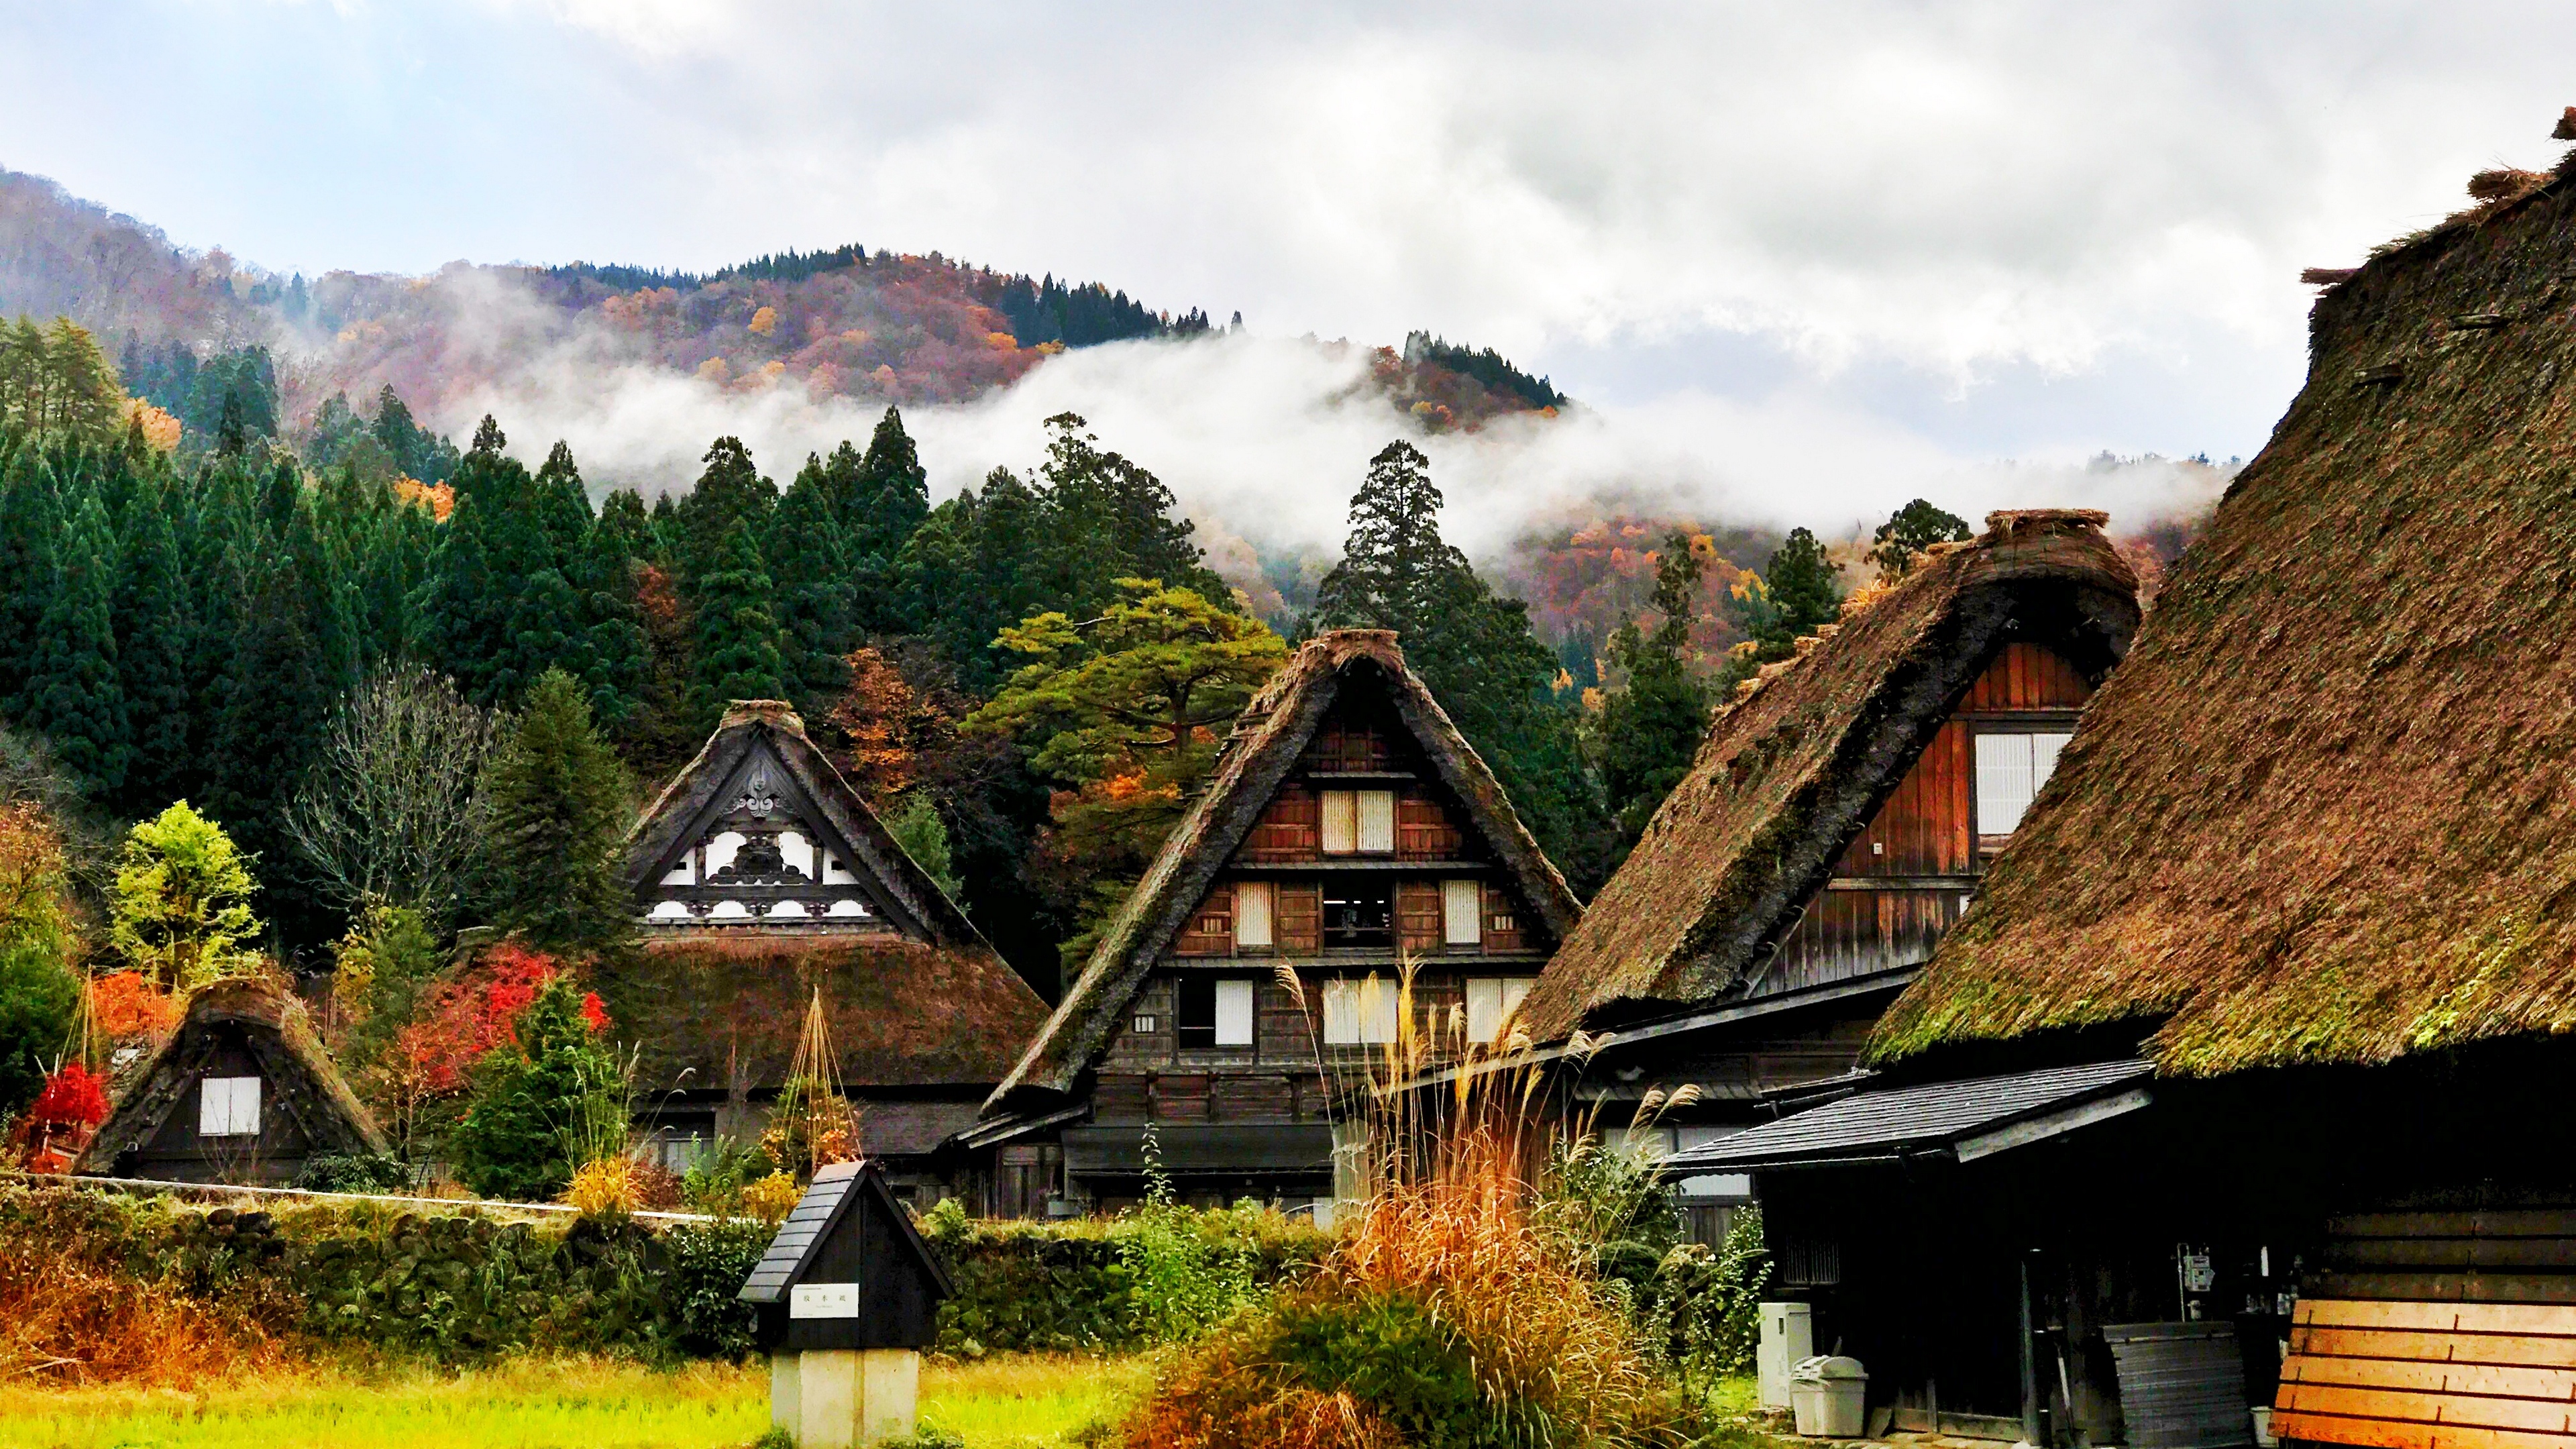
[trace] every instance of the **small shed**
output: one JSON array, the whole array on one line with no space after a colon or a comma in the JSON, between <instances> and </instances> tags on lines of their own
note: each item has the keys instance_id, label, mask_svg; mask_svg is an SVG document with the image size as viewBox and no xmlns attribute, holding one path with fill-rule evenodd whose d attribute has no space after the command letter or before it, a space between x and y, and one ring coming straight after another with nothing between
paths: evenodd
<instances>
[{"instance_id":1,"label":"small shed","mask_svg":"<svg viewBox=\"0 0 2576 1449\"><path fill-rule=\"evenodd\" d=\"M196 1182L278 1184L295 1182L315 1156L389 1153L392 1147L313 1034L302 1003L282 985L259 979L235 978L213 982L191 994L178 1029L138 1074L74 1166L75 1173Z\"/></svg>"},{"instance_id":2,"label":"small shed","mask_svg":"<svg viewBox=\"0 0 2576 1449\"><path fill-rule=\"evenodd\" d=\"M834 1449L912 1436L919 1352L936 1342L936 1307L954 1291L949 1279L874 1162L831 1164L820 1169L737 1295L758 1309L760 1345L771 1357L773 1422L806 1449Z\"/></svg>"}]
</instances>

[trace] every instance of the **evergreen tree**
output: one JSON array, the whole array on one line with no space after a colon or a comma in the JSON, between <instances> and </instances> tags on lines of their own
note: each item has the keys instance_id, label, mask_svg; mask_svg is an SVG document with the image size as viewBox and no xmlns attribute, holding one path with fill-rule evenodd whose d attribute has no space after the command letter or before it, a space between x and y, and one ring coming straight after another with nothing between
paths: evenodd
<instances>
[{"instance_id":1,"label":"evergreen tree","mask_svg":"<svg viewBox=\"0 0 2576 1449\"><path fill-rule=\"evenodd\" d=\"M532 687L515 733L490 757L481 791L486 816L479 880L489 924L524 934L543 949L601 952L617 950L630 936L621 847L628 814L626 770L596 730L582 684L563 670L549 670Z\"/></svg>"},{"instance_id":2,"label":"evergreen tree","mask_svg":"<svg viewBox=\"0 0 2576 1449\"><path fill-rule=\"evenodd\" d=\"M1046 420L1054 434L1042 469L1053 603L1069 613L1088 614L1108 606L1116 596L1116 578L1155 578L1208 599L1228 599L1231 593L1203 563L1201 551L1191 539L1195 524L1176 516L1176 502L1167 487L1148 471L1117 453L1100 451L1080 415L1067 412Z\"/></svg>"},{"instance_id":3,"label":"evergreen tree","mask_svg":"<svg viewBox=\"0 0 2576 1449\"><path fill-rule=\"evenodd\" d=\"M907 544L897 564L906 611L954 664L961 688L978 695L988 695L1002 680L1008 662L992 644L1004 627L1060 605L1045 583L1042 554L1046 529L1044 501L1008 468L995 468L980 491L971 488L936 508Z\"/></svg>"},{"instance_id":4,"label":"evergreen tree","mask_svg":"<svg viewBox=\"0 0 2576 1449\"><path fill-rule=\"evenodd\" d=\"M255 968L258 956L248 947L262 931L249 903L259 887L249 868L255 858L240 851L226 831L181 801L130 828L121 854L112 893L109 945L128 965L167 989L186 989Z\"/></svg>"},{"instance_id":5,"label":"evergreen tree","mask_svg":"<svg viewBox=\"0 0 2576 1449\"><path fill-rule=\"evenodd\" d=\"M876 426L863 460L844 442L824 470L834 489L835 512L844 529L850 555L851 605L854 624L863 633L909 632L916 624L902 607L899 562L904 548L929 516L927 477L896 408L890 405Z\"/></svg>"},{"instance_id":6,"label":"evergreen tree","mask_svg":"<svg viewBox=\"0 0 2576 1449\"><path fill-rule=\"evenodd\" d=\"M731 699L784 698L779 628L772 585L747 521L737 519L724 536L709 571L700 580L693 603L697 627L691 707L701 733L712 729Z\"/></svg>"},{"instance_id":7,"label":"evergreen tree","mask_svg":"<svg viewBox=\"0 0 2576 1449\"><path fill-rule=\"evenodd\" d=\"M1558 672L1553 653L1534 636L1520 600L1498 598L1438 530L1441 495L1429 479L1427 458L1400 440L1379 452L1353 501L1344 558L1324 579L1307 629L1350 627L1394 629L1411 665L1498 776L1527 825L1579 890L1587 890L1606 875L1612 827L1582 758L1575 720L1552 688Z\"/></svg>"},{"instance_id":8,"label":"evergreen tree","mask_svg":"<svg viewBox=\"0 0 2576 1449\"><path fill-rule=\"evenodd\" d=\"M1903 578L1918 563L1932 543L1965 541L1971 537L1967 523L1919 497L1902 507L1875 531L1869 560L1889 582Z\"/></svg>"},{"instance_id":9,"label":"evergreen tree","mask_svg":"<svg viewBox=\"0 0 2576 1449\"><path fill-rule=\"evenodd\" d=\"M119 675L133 742L121 803L126 814L138 817L188 793L194 775L192 663L199 627L185 574L186 564L172 515L181 505L175 486L154 486L141 493L129 507L115 616Z\"/></svg>"},{"instance_id":10,"label":"evergreen tree","mask_svg":"<svg viewBox=\"0 0 2576 1449\"><path fill-rule=\"evenodd\" d=\"M675 506L674 515L678 535L672 540L685 586L694 591L702 576L724 565L719 562L729 532L736 523L744 523L755 541L766 529L767 520L779 497L776 485L759 473L748 451L736 437L718 438L704 456L705 468L692 491Z\"/></svg>"},{"instance_id":11,"label":"evergreen tree","mask_svg":"<svg viewBox=\"0 0 2576 1449\"><path fill-rule=\"evenodd\" d=\"M52 599L57 518L50 471L41 448L31 445L18 447L0 468L0 710L14 715L26 707L28 685L36 666L44 618Z\"/></svg>"},{"instance_id":12,"label":"evergreen tree","mask_svg":"<svg viewBox=\"0 0 2576 1449\"><path fill-rule=\"evenodd\" d=\"M522 1202L546 1202L564 1193L575 1170L603 1150L623 1147L629 1115L629 1090L618 1061L593 1018L596 998L586 1002L567 975L558 973L515 1018L511 1041L488 1054L476 1067L468 1107L452 1136L456 1165L466 1185L482 1196Z\"/></svg>"},{"instance_id":13,"label":"evergreen tree","mask_svg":"<svg viewBox=\"0 0 2576 1449\"><path fill-rule=\"evenodd\" d=\"M773 581L780 634L781 674L786 694L806 714L817 718L848 680L843 658L852 648L850 572L844 532L837 523L820 463L810 460L770 517L761 551Z\"/></svg>"},{"instance_id":14,"label":"evergreen tree","mask_svg":"<svg viewBox=\"0 0 2576 1449\"><path fill-rule=\"evenodd\" d=\"M118 671L114 607L118 567L114 539L100 498L93 494L78 504L55 548L52 595L40 625L40 642L27 692L26 723L49 738L60 758L96 791L112 794L122 786L131 752L126 706Z\"/></svg>"},{"instance_id":15,"label":"evergreen tree","mask_svg":"<svg viewBox=\"0 0 2576 1449\"><path fill-rule=\"evenodd\" d=\"M1657 558L1657 582L1652 604L1661 620L1649 635L1631 618L1614 633L1609 648L1612 663L1627 675L1624 686L1606 695L1598 722L1598 755L1608 804L1617 817L1623 843L1636 841L1665 795L1687 774L1706 728L1710 699L1707 687L1691 670L1688 652L1703 566L1688 533L1677 529L1670 534Z\"/></svg>"},{"instance_id":16,"label":"evergreen tree","mask_svg":"<svg viewBox=\"0 0 2576 1449\"><path fill-rule=\"evenodd\" d=\"M1754 649L1750 659L1757 664L1787 659L1795 653L1795 640L1839 618L1841 596L1836 580L1842 566L1832 561L1814 534L1802 527L1793 530L1781 547L1770 556L1762 575L1762 585L1739 612Z\"/></svg>"}]
</instances>

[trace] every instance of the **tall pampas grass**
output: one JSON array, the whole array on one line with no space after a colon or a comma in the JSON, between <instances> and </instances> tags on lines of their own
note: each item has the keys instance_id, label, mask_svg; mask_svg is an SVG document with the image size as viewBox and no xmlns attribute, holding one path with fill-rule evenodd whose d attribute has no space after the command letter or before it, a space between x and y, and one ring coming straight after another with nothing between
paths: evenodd
<instances>
[{"instance_id":1,"label":"tall pampas grass","mask_svg":"<svg viewBox=\"0 0 2576 1449\"><path fill-rule=\"evenodd\" d=\"M1155 1391L1125 1427L1130 1445L1374 1449L1429 1442L1506 1446L1599 1446L1680 1443L1679 1404L1642 1354L1634 1332L1561 1231L1534 1210L1550 1144L1560 1131L1590 1132L1592 1121L1550 1122L1547 1071L1516 1022L1506 1020L1496 1042L1470 1041L1461 1009L1422 1010L1409 961L1390 984L1397 1010L1393 1039L1356 1051L1315 1046L1317 1065L1334 1087L1341 1173L1365 1194L1338 1214L1336 1244L1310 1280L1230 1322L1168 1363ZM1306 985L1283 965L1280 981L1304 1001Z\"/></svg>"}]
</instances>

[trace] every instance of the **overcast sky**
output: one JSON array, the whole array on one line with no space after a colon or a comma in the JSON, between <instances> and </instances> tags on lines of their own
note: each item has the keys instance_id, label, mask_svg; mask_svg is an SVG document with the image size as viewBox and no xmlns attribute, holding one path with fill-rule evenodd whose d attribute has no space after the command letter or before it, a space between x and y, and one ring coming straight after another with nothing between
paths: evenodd
<instances>
[{"instance_id":1,"label":"overcast sky","mask_svg":"<svg viewBox=\"0 0 2576 1449\"><path fill-rule=\"evenodd\" d=\"M2307 301L2300 266L2357 262L2371 245L2454 210L2474 169L2554 164L2549 124L2575 93L2576 9L2409 4L1776 4L1018 7L630 0L143 4L0 1L0 162L269 268L422 271L448 261L622 261L702 269L778 248L858 243L1106 281L1161 307L1243 313L1255 336L1395 341L1415 327L1498 348L1593 405L1638 456L1687 456L1758 511L1791 512L1801 491L1864 508L1948 470L2118 452L2252 454L2300 380Z\"/></svg>"}]
</instances>

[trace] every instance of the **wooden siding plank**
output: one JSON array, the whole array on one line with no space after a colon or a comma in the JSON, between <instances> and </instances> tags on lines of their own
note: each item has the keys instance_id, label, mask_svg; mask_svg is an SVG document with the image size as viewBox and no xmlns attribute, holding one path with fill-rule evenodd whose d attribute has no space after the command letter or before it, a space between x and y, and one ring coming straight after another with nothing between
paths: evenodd
<instances>
[{"instance_id":1,"label":"wooden siding plank","mask_svg":"<svg viewBox=\"0 0 2576 1449\"><path fill-rule=\"evenodd\" d=\"M1440 887L1437 881L1408 881L1397 883L1395 901L1396 926L1400 950L1419 955L1437 954L1445 950L1445 924Z\"/></svg>"},{"instance_id":2,"label":"wooden siding plank","mask_svg":"<svg viewBox=\"0 0 2576 1449\"><path fill-rule=\"evenodd\" d=\"M2548 1208L2446 1212L2398 1212L2359 1214L2328 1219L2328 1233L2336 1239L2375 1238L2528 1237L2576 1239L2576 1208Z\"/></svg>"},{"instance_id":3,"label":"wooden siding plank","mask_svg":"<svg viewBox=\"0 0 2576 1449\"><path fill-rule=\"evenodd\" d=\"M2357 1446L2361 1449L2569 1449L2570 1439L2561 1435L2447 1424L2425 1424L2352 1418L2316 1413L2275 1411L2273 1433L2285 1440L2300 1440Z\"/></svg>"},{"instance_id":4,"label":"wooden siding plank","mask_svg":"<svg viewBox=\"0 0 2576 1449\"><path fill-rule=\"evenodd\" d=\"M2300 1298L2295 1305L2294 1322L2297 1326L2340 1326L2446 1332L2576 1337L2576 1310L2554 1305L2464 1302L2419 1302L2353 1300L2322 1296Z\"/></svg>"},{"instance_id":5,"label":"wooden siding plank","mask_svg":"<svg viewBox=\"0 0 2576 1449\"><path fill-rule=\"evenodd\" d=\"M2537 1335L2465 1333L2367 1328L2316 1327L2292 1329L2293 1353L2326 1357L2376 1358L2431 1363L2487 1364L2576 1369L2576 1337Z\"/></svg>"},{"instance_id":6,"label":"wooden siding plank","mask_svg":"<svg viewBox=\"0 0 2576 1449\"><path fill-rule=\"evenodd\" d=\"M2545 1400L2576 1405L2576 1369L2359 1357L2322 1357L2310 1352L2293 1355L2283 1366L2283 1380L2311 1386L2356 1388L2424 1394Z\"/></svg>"},{"instance_id":7,"label":"wooden siding plank","mask_svg":"<svg viewBox=\"0 0 2576 1449\"><path fill-rule=\"evenodd\" d=\"M2312 1385L2286 1379L2281 1386L2277 1407L2294 1412L2317 1413L2346 1417L2464 1425L2552 1434L2576 1434L2576 1403Z\"/></svg>"},{"instance_id":8,"label":"wooden siding plank","mask_svg":"<svg viewBox=\"0 0 2576 1449\"><path fill-rule=\"evenodd\" d=\"M1233 955L1235 949L1234 932L1233 886L1229 883L1221 883L1212 887L1181 933L1174 940L1170 954L1183 957L1220 957Z\"/></svg>"},{"instance_id":9,"label":"wooden siding plank","mask_svg":"<svg viewBox=\"0 0 2576 1449\"><path fill-rule=\"evenodd\" d=\"M2410 1300L2431 1303L2476 1303L2550 1305L2576 1304L2576 1273L2486 1272L2472 1269L2446 1272L2425 1271L2318 1272L2308 1275L2307 1290L2328 1298Z\"/></svg>"},{"instance_id":10,"label":"wooden siding plank","mask_svg":"<svg viewBox=\"0 0 2576 1449\"><path fill-rule=\"evenodd\" d=\"M2342 1239L2328 1244L2328 1263L2335 1268L2418 1267L2423 1268L2496 1267L2576 1272L2576 1261L2571 1261L2571 1241L2559 1236L2477 1236L2451 1237L2379 1237Z\"/></svg>"},{"instance_id":11,"label":"wooden siding plank","mask_svg":"<svg viewBox=\"0 0 2576 1449\"><path fill-rule=\"evenodd\" d=\"M1320 918L1320 884L1309 882L1280 882L1276 894L1274 927L1278 950L1282 952L1313 952L1321 949Z\"/></svg>"}]
</instances>

